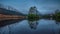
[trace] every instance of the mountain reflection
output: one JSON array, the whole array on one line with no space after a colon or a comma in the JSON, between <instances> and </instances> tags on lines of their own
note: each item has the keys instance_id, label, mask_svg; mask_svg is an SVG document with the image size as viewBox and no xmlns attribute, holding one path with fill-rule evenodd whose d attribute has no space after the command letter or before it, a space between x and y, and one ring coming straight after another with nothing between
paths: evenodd
<instances>
[{"instance_id":1,"label":"mountain reflection","mask_svg":"<svg viewBox=\"0 0 60 34\"><path fill-rule=\"evenodd\" d=\"M23 21L18 19L16 20L6 20L0 21L0 27L1 27L12 24L17 23L21 21Z\"/></svg>"},{"instance_id":2,"label":"mountain reflection","mask_svg":"<svg viewBox=\"0 0 60 34\"><path fill-rule=\"evenodd\" d=\"M38 24L38 22L36 21L28 21L28 23L31 29L36 29Z\"/></svg>"}]
</instances>

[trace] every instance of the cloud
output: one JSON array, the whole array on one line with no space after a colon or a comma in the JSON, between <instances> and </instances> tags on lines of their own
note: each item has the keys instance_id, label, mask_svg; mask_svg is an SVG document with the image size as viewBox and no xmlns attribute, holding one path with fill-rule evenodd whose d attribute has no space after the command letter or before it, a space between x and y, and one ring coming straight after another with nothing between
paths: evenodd
<instances>
[{"instance_id":1,"label":"cloud","mask_svg":"<svg viewBox=\"0 0 60 34\"><path fill-rule=\"evenodd\" d=\"M56 9L60 9L60 3L59 5L60 1L58 0L0 0L0 3L11 6L15 8L21 12L25 11L23 12L26 13L29 9L31 6L36 6L39 12L40 11L43 13L49 12L50 11L51 12L55 10Z\"/></svg>"}]
</instances>

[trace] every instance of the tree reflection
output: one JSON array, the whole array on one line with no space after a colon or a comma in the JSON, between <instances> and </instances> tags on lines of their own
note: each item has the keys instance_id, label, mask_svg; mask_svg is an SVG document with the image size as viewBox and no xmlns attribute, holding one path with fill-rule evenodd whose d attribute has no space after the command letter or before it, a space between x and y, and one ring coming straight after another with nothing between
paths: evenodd
<instances>
[{"instance_id":1,"label":"tree reflection","mask_svg":"<svg viewBox=\"0 0 60 34\"><path fill-rule=\"evenodd\" d=\"M38 22L36 21L28 21L28 23L31 29L36 29L38 24Z\"/></svg>"},{"instance_id":2,"label":"tree reflection","mask_svg":"<svg viewBox=\"0 0 60 34\"><path fill-rule=\"evenodd\" d=\"M58 34L60 34L60 21L55 20L58 27Z\"/></svg>"}]
</instances>

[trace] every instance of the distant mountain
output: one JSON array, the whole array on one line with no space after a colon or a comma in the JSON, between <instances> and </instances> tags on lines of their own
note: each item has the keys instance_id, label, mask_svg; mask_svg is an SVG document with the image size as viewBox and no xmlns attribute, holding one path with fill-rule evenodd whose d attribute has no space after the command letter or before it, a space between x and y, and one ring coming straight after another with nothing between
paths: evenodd
<instances>
[{"instance_id":1,"label":"distant mountain","mask_svg":"<svg viewBox=\"0 0 60 34\"><path fill-rule=\"evenodd\" d=\"M5 8L0 8L0 14L11 15L18 15L25 16L25 15L19 12L11 10L3 9Z\"/></svg>"}]
</instances>

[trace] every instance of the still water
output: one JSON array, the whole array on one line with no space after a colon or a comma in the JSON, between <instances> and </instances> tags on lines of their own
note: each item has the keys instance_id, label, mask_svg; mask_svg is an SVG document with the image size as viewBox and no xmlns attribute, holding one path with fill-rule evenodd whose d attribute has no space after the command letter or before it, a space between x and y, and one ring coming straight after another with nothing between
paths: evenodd
<instances>
[{"instance_id":1,"label":"still water","mask_svg":"<svg viewBox=\"0 0 60 34\"><path fill-rule=\"evenodd\" d=\"M33 21L23 20L19 22L17 22L13 24L7 25L3 27L0 28L0 34L60 34L59 31L60 33L60 24L54 20L41 19L40 20L32 22ZM57 24L56 25L56 23L57 23Z\"/></svg>"}]
</instances>

